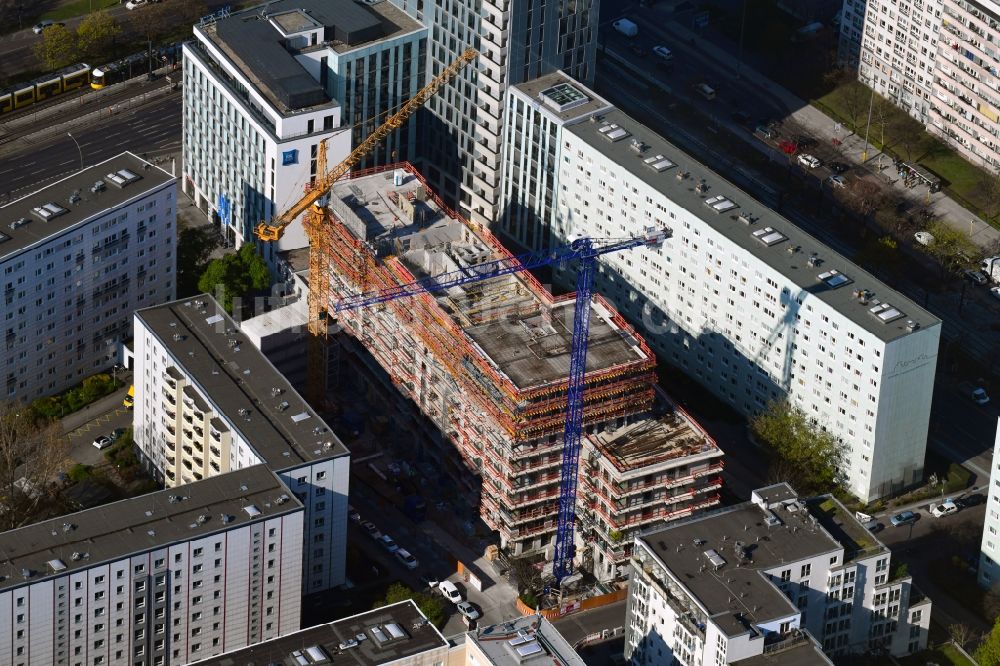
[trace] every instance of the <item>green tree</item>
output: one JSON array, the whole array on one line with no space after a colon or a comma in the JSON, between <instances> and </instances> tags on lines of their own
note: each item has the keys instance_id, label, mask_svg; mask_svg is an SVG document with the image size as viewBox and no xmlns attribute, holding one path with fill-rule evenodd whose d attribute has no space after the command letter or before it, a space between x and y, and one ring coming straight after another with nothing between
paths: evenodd
<instances>
[{"instance_id":1,"label":"green tree","mask_svg":"<svg viewBox=\"0 0 1000 666\"><path fill-rule=\"evenodd\" d=\"M101 61L109 59L112 55L116 39L122 32L121 26L111 14L103 10L90 13L83 18L76 31L78 50L82 57L90 61Z\"/></svg>"},{"instance_id":2,"label":"green tree","mask_svg":"<svg viewBox=\"0 0 1000 666\"><path fill-rule=\"evenodd\" d=\"M57 24L45 29L42 34L42 38L34 47L35 53L46 70L53 71L66 66L78 59L76 41L74 35L63 25Z\"/></svg>"},{"instance_id":3,"label":"green tree","mask_svg":"<svg viewBox=\"0 0 1000 666\"><path fill-rule=\"evenodd\" d=\"M775 481L786 480L799 491L805 493L829 492L838 484L839 476L840 448L834 437L811 422L803 411L793 406L786 400L772 401L764 411L751 420L751 429L758 442L766 448L770 458L770 475Z\"/></svg>"},{"instance_id":4,"label":"green tree","mask_svg":"<svg viewBox=\"0 0 1000 666\"><path fill-rule=\"evenodd\" d=\"M409 599L412 599L432 624L438 627L442 627L446 618L444 605L439 597L425 593L417 593L404 584L396 582L390 585L386 590L385 597L374 604L373 609L375 609Z\"/></svg>"},{"instance_id":5,"label":"green tree","mask_svg":"<svg viewBox=\"0 0 1000 666\"><path fill-rule=\"evenodd\" d=\"M928 246L919 246L924 250L936 258L941 265L943 274L946 271L959 271L971 265L979 251L976 245L960 230L954 228L939 220L935 220L927 227L927 231L934 237L934 241Z\"/></svg>"},{"instance_id":6,"label":"green tree","mask_svg":"<svg viewBox=\"0 0 1000 666\"><path fill-rule=\"evenodd\" d=\"M219 236L209 227L190 227L186 226L180 229L177 244L177 294L180 299L198 293L198 286L199 278L205 271L211 254L219 244Z\"/></svg>"},{"instance_id":7,"label":"green tree","mask_svg":"<svg viewBox=\"0 0 1000 666\"><path fill-rule=\"evenodd\" d=\"M266 290L270 283L270 275L267 266L253 244L248 243L241 247L239 251L211 261L198 281L198 289L211 294L221 300L227 312L233 313L235 299L239 298L244 306L247 299Z\"/></svg>"},{"instance_id":8,"label":"green tree","mask_svg":"<svg viewBox=\"0 0 1000 666\"><path fill-rule=\"evenodd\" d=\"M974 657L980 666L1000 666L1000 617L995 622L993 627L986 639L975 651Z\"/></svg>"}]
</instances>

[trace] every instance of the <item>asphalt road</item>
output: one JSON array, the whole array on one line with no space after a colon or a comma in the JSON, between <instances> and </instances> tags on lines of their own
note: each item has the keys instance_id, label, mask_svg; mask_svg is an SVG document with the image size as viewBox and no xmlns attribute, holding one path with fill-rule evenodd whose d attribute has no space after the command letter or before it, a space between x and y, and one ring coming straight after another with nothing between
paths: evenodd
<instances>
[{"instance_id":1,"label":"asphalt road","mask_svg":"<svg viewBox=\"0 0 1000 666\"><path fill-rule=\"evenodd\" d=\"M127 150L140 155L147 154L150 158L180 152L182 131L181 116L181 93L177 90L144 105L110 115L106 121L73 131L83 153L84 165L92 165L108 159ZM79 169L80 154L72 139L61 132L19 152L0 157L0 182L3 188L0 192L0 204L40 187Z\"/></svg>"}]
</instances>

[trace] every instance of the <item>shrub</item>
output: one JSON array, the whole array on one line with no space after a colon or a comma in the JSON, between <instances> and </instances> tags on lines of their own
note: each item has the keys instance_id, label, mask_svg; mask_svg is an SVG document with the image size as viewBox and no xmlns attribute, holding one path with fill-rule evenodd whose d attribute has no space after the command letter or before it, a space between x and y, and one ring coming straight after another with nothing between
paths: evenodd
<instances>
[{"instance_id":1,"label":"shrub","mask_svg":"<svg viewBox=\"0 0 1000 666\"><path fill-rule=\"evenodd\" d=\"M74 482L79 483L92 477L91 468L90 466L78 463L72 466L68 471L68 477Z\"/></svg>"},{"instance_id":2,"label":"shrub","mask_svg":"<svg viewBox=\"0 0 1000 666\"><path fill-rule=\"evenodd\" d=\"M526 590L520 594L520 600L527 606L533 609L538 607L538 602L537 598L534 593L529 590Z\"/></svg>"}]
</instances>

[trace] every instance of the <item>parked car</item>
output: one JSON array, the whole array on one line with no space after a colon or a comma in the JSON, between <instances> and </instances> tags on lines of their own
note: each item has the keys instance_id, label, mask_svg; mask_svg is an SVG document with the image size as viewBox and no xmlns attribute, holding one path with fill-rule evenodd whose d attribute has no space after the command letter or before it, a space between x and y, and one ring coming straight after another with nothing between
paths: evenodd
<instances>
[{"instance_id":1,"label":"parked car","mask_svg":"<svg viewBox=\"0 0 1000 666\"><path fill-rule=\"evenodd\" d=\"M97 437L93 442L93 446L99 450L102 450L107 447L111 446L112 442L107 436L102 436Z\"/></svg>"},{"instance_id":2,"label":"parked car","mask_svg":"<svg viewBox=\"0 0 1000 666\"><path fill-rule=\"evenodd\" d=\"M958 512L959 508L953 500L949 499L946 499L939 503L932 504L929 509L930 514L935 517L938 518L953 514Z\"/></svg>"},{"instance_id":3,"label":"parked car","mask_svg":"<svg viewBox=\"0 0 1000 666\"><path fill-rule=\"evenodd\" d=\"M398 547L394 553L397 559L399 559L408 569L413 570L417 568L419 564L418 560L406 550Z\"/></svg>"},{"instance_id":4,"label":"parked car","mask_svg":"<svg viewBox=\"0 0 1000 666\"><path fill-rule=\"evenodd\" d=\"M931 233L924 231L919 231L914 234L914 239L919 243L924 246L928 246L932 245L935 241L934 237Z\"/></svg>"},{"instance_id":5,"label":"parked car","mask_svg":"<svg viewBox=\"0 0 1000 666\"><path fill-rule=\"evenodd\" d=\"M799 164L808 168L813 169L822 166L822 162L817 158L807 153L798 154L797 160Z\"/></svg>"},{"instance_id":6,"label":"parked car","mask_svg":"<svg viewBox=\"0 0 1000 666\"><path fill-rule=\"evenodd\" d=\"M990 402L990 398L985 390L982 386L975 385L967 381L959 382L958 391L977 404L982 405L988 404Z\"/></svg>"},{"instance_id":7,"label":"parked car","mask_svg":"<svg viewBox=\"0 0 1000 666\"><path fill-rule=\"evenodd\" d=\"M988 284L989 280L987 276L982 271L970 269L968 269L963 272L963 277L974 284L979 286Z\"/></svg>"},{"instance_id":8,"label":"parked car","mask_svg":"<svg viewBox=\"0 0 1000 666\"><path fill-rule=\"evenodd\" d=\"M37 35L41 34L45 29L51 27L55 25L55 21L46 19L39 22L32 27L33 33Z\"/></svg>"},{"instance_id":9,"label":"parked car","mask_svg":"<svg viewBox=\"0 0 1000 666\"><path fill-rule=\"evenodd\" d=\"M115 429L110 433L108 437L112 442L116 441L126 432L126 428L121 427Z\"/></svg>"},{"instance_id":10,"label":"parked car","mask_svg":"<svg viewBox=\"0 0 1000 666\"><path fill-rule=\"evenodd\" d=\"M705 83L699 83L694 86L695 91L706 99L711 100L715 99L716 95L716 91L712 87Z\"/></svg>"},{"instance_id":11,"label":"parked car","mask_svg":"<svg viewBox=\"0 0 1000 666\"><path fill-rule=\"evenodd\" d=\"M847 184L846 180L843 176L834 174L828 177L827 180L832 186L839 188L845 188Z\"/></svg>"},{"instance_id":12,"label":"parked car","mask_svg":"<svg viewBox=\"0 0 1000 666\"><path fill-rule=\"evenodd\" d=\"M382 537L382 533L378 529L376 525L370 521L366 521L361 523L361 527L367 531L367 532L373 539L378 540Z\"/></svg>"},{"instance_id":13,"label":"parked car","mask_svg":"<svg viewBox=\"0 0 1000 666\"><path fill-rule=\"evenodd\" d=\"M467 601L462 601L457 604L457 608L461 614L469 620L477 620L481 615L477 608Z\"/></svg>"},{"instance_id":14,"label":"parked car","mask_svg":"<svg viewBox=\"0 0 1000 666\"><path fill-rule=\"evenodd\" d=\"M381 546L391 553L394 553L399 550L399 546L395 542L388 534L383 534L378 540Z\"/></svg>"},{"instance_id":15,"label":"parked car","mask_svg":"<svg viewBox=\"0 0 1000 666\"><path fill-rule=\"evenodd\" d=\"M450 581L441 581L437 587L437 588L445 598L454 603L457 604L463 601L463 597L455 584Z\"/></svg>"},{"instance_id":16,"label":"parked car","mask_svg":"<svg viewBox=\"0 0 1000 666\"><path fill-rule=\"evenodd\" d=\"M891 517L890 522L894 527L902 526L916 522L918 518L917 514L912 511L908 510L897 514Z\"/></svg>"},{"instance_id":17,"label":"parked car","mask_svg":"<svg viewBox=\"0 0 1000 666\"><path fill-rule=\"evenodd\" d=\"M673 59L673 55L671 50L662 45L658 45L653 47L653 52L656 56L665 61L669 61Z\"/></svg>"},{"instance_id":18,"label":"parked car","mask_svg":"<svg viewBox=\"0 0 1000 666\"><path fill-rule=\"evenodd\" d=\"M872 533L877 533L884 529L884 524L874 519L872 519L864 524L865 529Z\"/></svg>"},{"instance_id":19,"label":"parked car","mask_svg":"<svg viewBox=\"0 0 1000 666\"><path fill-rule=\"evenodd\" d=\"M990 292L992 296L998 299L1000 299L1000 286L995 286L997 287L992 287L990 288Z\"/></svg>"},{"instance_id":20,"label":"parked car","mask_svg":"<svg viewBox=\"0 0 1000 666\"><path fill-rule=\"evenodd\" d=\"M831 162L827 165L833 172L837 174L841 174L845 173L850 170L850 166L841 162Z\"/></svg>"},{"instance_id":21,"label":"parked car","mask_svg":"<svg viewBox=\"0 0 1000 666\"><path fill-rule=\"evenodd\" d=\"M646 50L642 47L634 43L630 43L628 46L629 50L633 52L636 55L642 57L646 55Z\"/></svg>"},{"instance_id":22,"label":"parked car","mask_svg":"<svg viewBox=\"0 0 1000 666\"><path fill-rule=\"evenodd\" d=\"M133 10L139 7L143 6L147 4L147 0L130 0L126 4L126 10Z\"/></svg>"},{"instance_id":23,"label":"parked car","mask_svg":"<svg viewBox=\"0 0 1000 666\"><path fill-rule=\"evenodd\" d=\"M770 139L774 137L774 131L772 127L768 125L762 124L758 124L753 132L763 139Z\"/></svg>"},{"instance_id":24,"label":"parked car","mask_svg":"<svg viewBox=\"0 0 1000 666\"><path fill-rule=\"evenodd\" d=\"M972 493L956 499L955 502L960 508L966 508L976 506L985 502L986 499L984 495L980 493Z\"/></svg>"},{"instance_id":25,"label":"parked car","mask_svg":"<svg viewBox=\"0 0 1000 666\"><path fill-rule=\"evenodd\" d=\"M349 505L348 508L348 515L350 520L356 523L361 523L361 515L353 506Z\"/></svg>"},{"instance_id":26,"label":"parked car","mask_svg":"<svg viewBox=\"0 0 1000 666\"><path fill-rule=\"evenodd\" d=\"M422 574L420 577L420 581L426 586L430 588L434 588L438 586L439 582L437 577L430 574Z\"/></svg>"}]
</instances>

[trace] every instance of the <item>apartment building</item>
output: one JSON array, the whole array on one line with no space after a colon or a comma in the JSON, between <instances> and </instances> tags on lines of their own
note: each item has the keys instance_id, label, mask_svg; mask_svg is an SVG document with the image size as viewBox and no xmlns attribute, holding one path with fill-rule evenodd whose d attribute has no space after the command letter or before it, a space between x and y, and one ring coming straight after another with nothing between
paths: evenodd
<instances>
[{"instance_id":1,"label":"apartment building","mask_svg":"<svg viewBox=\"0 0 1000 666\"><path fill-rule=\"evenodd\" d=\"M0 663L16 666L83 666L121 664L144 666L183 664L297 631L300 617L304 509L272 471L260 465L187 485L180 491L169 489L75 513L0 534L4 573L0 580Z\"/></svg>"},{"instance_id":2,"label":"apartment building","mask_svg":"<svg viewBox=\"0 0 1000 666\"><path fill-rule=\"evenodd\" d=\"M990 168L1000 166L1000 130L996 129L1000 114L1000 85L997 72L1000 53L993 45L1000 37L1000 4L991 0L844 0L844 20L841 25L841 60L851 66L857 66L860 80L926 125L928 130L940 136L970 161ZM859 23L863 23L863 33L859 42L857 32L861 29ZM860 55L855 59L849 55L855 51Z\"/></svg>"},{"instance_id":3,"label":"apartment building","mask_svg":"<svg viewBox=\"0 0 1000 666\"><path fill-rule=\"evenodd\" d=\"M583 554L583 565L600 580L609 581L627 576L634 538L647 528L661 522L686 518L721 504L723 452L697 422L658 388L657 401L648 418L589 435L584 440L581 458L577 544L577 550Z\"/></svg>"},{"instance_id":4,"label":"apartment building","mask_svg":"<svg viewBox=\"0 0 1000 666\"><path fill-rule=\"evenodd\" d=\"M994 450L993 467L987 493L987 503L979 563L978 582L985 589L992 589L1000 580L1000 523L1000 457L996 457L1000 451L1000 419L998 419L998 426Z\"/></svg>"},{"instance_id":5,"label":"apartment building","mask_svg":"<svg viewBox=\"0 0 1000 666\"><path fill-rule=\"evenodd\" d=\"M474 223L493 224L501 210L500 189L501 142L504 124L503 106L507 87L560 69L584 81L594 80L599 2L588 0L571 4L528 0L473 2L469 0L441 0L425 4L424 0L392 0L430 29L427 69L428 77L436 76L470 46L480 52L478 67L467 66L450 85L429 101L421 123L425 130L419 166L444 201Z\"/></svg>"},{"instance_id":6,"label":"apartment building","mask_svg":"<svg viewBox=\"0 0 1000 666\"><path fill-rule=\"evenodd\" d=\"M846 64L858 67L859 79L883 97L891 101L922 123L930 123L936 60L939 54L938 44L942 13L942 0L845 0L841 24L841 60Z\"/></svg>"},{"instance_id":7,"label":"apartment building","mask_svg":"<svg viewBox=\"0 0 1000 666\"><path fill-rule=\"evenodd\" d=\"M637 538L631 564L624 656L633 664L660 664L675 658L679 664L774 664L829 663L819 650L831 656L882 650L898 657L926 648L932 603L914 587L909 576L892 566L890 550L869 533L842 504L831 496L803 500L785 483L753 491L750 501L648 532Z\"/></svg>"},{"instance_id":8,"label":"apartment building","mask_svg":"<svg viewBox=\"0 0 1000 666\"><path fill-rule=\"evenodd\" d=\"M351 664L357 666L377 666L385 664L396 666L442 666L456 663L449 660L450 644L423 614L413 601L408 600L301 630L283 637L226 653L200 663L201 666L232 666L246 664L295 664L303 666L314 664Z\"/></svg>"},{"instance_id":9,"label":"apartment building","mask_svg":"<svg viewBox=\"0 0 1000 666\"><path fill-rule=\"evenodd\" d=\"M508 103L510 125L531 134L545 119L554 127L559 147L548 241L529 249L566 244L573 235L618 238L639 235L648 227L670 227L673 235L653 252L620 252L602 257L594 287L640 331L658 357L683 370L742 414L755 415L771 401L786 397L842 443L844 484L866 503L922 480L928 421L941 321L901 294L887 286L618 109L607 109L588 89L559 73L511 90L518 101ZM566 118L548 103L551 89L560 97L590 98L599 110ZM526 243L544 238L540 232L516 226L515 218L506 218L511 226L501 231ZM512 193L533 163L511 154ZM555 267L553 281L568 288L575 280L574 266ZM534 198L534 219L542 219L542 201ZM533 200L519 193L520 205L531 205ZM547 177L538 169L527 180Z\"/></svg>"},{"instance_id":10,"label":"apartment building","mask_svg":"<svg viewBox=\"0 0 1000 666\"><path fill-rule=\"evenodd\" d=\"M423 86L427 29L389 3L359 3L348 0L281 0L216 18L208 18L194 27L194 40L184 44L184 191L193 197L200 208L213 216L227 240L238 247L251 238L253 226L278 214L301 197L317 176L319 144L325 141L328 169L344 158L359 139ZM372 164L393 161L413 152L416 145L416 121L414 117L366 159ZM289 227L280 241L264 247L266 261L276 270L276 251L304 247L307 242L300 222Z\"/></svg>"},{"instance_id":11,"label":"apartment building","mask_svg":"<svg viewBox=\"0 0 1000 666\"><path fill-rule=\"evenodd\" d=\"M4 400L28 401L67 389L84 378L118 363L121 343L130 337L132 310L170 300L175 296L175 178L166 172L126 152L70 175L0 208L4 226L0 230L0 279L3 285L3 355L0 367Z\"/></svg>"},{"instance_id":12,"label":"apartment building","mask_svg":"<svg viewBox=\"0 0 1000 666\"><path fill-rule=\"evenodd\" d=\"M344 583L349 453L328 425L305 402L268 360L253 346L216 301L205 295L135 312L134 359L134 438L150 471L169 488L184 489L191 483L262 464L276 473L305 508L302 552L302 594L321 591Z\"/></svg>"}]
</instances>

